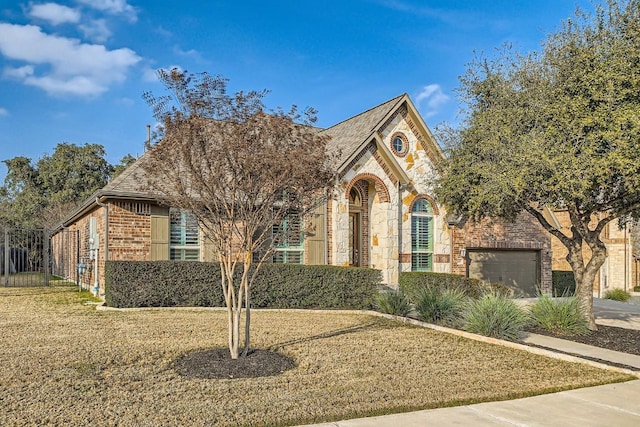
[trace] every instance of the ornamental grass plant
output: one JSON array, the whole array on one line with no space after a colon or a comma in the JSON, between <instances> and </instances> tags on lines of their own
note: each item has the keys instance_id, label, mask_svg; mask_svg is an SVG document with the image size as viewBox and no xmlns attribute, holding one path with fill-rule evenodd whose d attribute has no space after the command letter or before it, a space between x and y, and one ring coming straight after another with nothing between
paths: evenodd
<instances>
[{"instance_id":1,"label":"ornamental grass plant","mask_svg":"<svg viewBox=\"0 0 640 427\"><path fill-rule=\"evenodd\" d=\"M466 308L463 329L469 332L496 338L510 340L517 340L522 337L525 328L529 322L529 318L526 312L522 309L511 299L503 295L499 294L489 293L476 300L472 300L468 303Z\"/></svg>"},{"instance_id":2,"label":"ornamental grass plant","mask_svg":"<svg viewBox=\"0 0 640 427\"><path fill-rule=\"evenodd\" d=\"M588 324L584 308L576 296L554 298L548 295L541 295L534 304L529 307L530 315L535 325L559 335L585 335L589 333Z\"/></svg>"},{"instance_id":3,"label":"ornamental grass plant","mask_svg":"<svg viewBox=\"0 0 640 427\"><path fill-rule=\"evenodd\" d=\"M461 325L464 311L468 298L465 293L457 288L445 289L440 289L433 287L423 287L417 291L416 297L415 310L420 320L427 322L450 327L457 327Z\"/></svg>"},{"instance_id":4,"label":"ornamental grass plant","mask_svg":"<svg viewBox=\"0 0 640 427\"><path fill-rule=\"evenodd\" d=\"M625 302L629 300L631 296L629 293L622 289L617 288L615 289L611 289L606 291L603 298L622 302Z\"/></svg>"},{"instance_id":5,"label":"ornamental grass plant","mask_svg":"<svg viewBox=\"0 0 640 427\"><path fill-rule=\"evenodd\" d=\"M383 313L392 315L405 317L412 311L412 307L406 295L400 290L389 290L378 295L376 305L377 310Z\"/></svg>"}]
</instances>

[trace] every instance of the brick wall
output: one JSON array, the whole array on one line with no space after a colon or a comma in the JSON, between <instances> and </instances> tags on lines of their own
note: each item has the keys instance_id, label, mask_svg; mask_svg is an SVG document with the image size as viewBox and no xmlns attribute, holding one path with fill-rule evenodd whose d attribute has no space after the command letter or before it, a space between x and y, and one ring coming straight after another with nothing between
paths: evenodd
<instances>
[{"instance_id":1,"label":"brick wall","mask_svg":"<svg viewBox=\"0 0 640 427\"><path fill-rule=\"evenodd\" d=\"M534 217L527 213L521 213L513 223L498 220L486 219L476 224L468 220L459 227L452 227L452 251L453 257L452 270L453 274L467 275L467 258L464 254L467 249L510 249L535 250L540 251L540 284L543 291L550 291L552 282L552 264L551 241L549 234L543 228Z\"/></svg>"},{"instance_id":2,"label":"brick wall","mask_svg":"<svg viewBox=\"0 0 640 427\"><path fill-rule=\"evenodd\" d=\"M109 260L141 261L150 260L151 248L151 207L150 203L121 201L117 200L109 203Z\"/></svg>"}]
</instances>

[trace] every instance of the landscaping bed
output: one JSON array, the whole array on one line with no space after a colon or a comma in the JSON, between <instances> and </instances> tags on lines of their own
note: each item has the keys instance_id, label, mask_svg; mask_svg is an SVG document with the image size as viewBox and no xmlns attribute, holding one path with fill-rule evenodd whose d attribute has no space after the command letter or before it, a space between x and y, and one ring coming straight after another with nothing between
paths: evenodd
<instances>
[{"instance_id":1,"label":"landscaping bed","mask_svg":"<svg viewBox=\"0 0 640 427\"><path fill-rule=\"evenodd\" d=\"M372 316L325 311L254 311L252 318L252 347L289 357L295 366L275 375L256 378L211 379L185 375L179 364L185 357L227 346L226 312L212 309L164 309L99 311L83 303L88 297L69 286L32 289L0 288L0 356L0 425L255 425L294 425L522 397L631 379L623 374L548 358Z\"/></svg>"},{"instance_id":2,"label":"landscaping bed","mask_svg":"<svg viewBox=\"0 0 640 427\"><path fill-rule=\"evenodd\" d=\"M585 335L555 334L543 328L537 327L528 327L527 331L533 333L555 337L607 349L636 355L640 355L640 330L628 329L610 326L598 325L598 330Z\"/></svg>"}]
</instances>

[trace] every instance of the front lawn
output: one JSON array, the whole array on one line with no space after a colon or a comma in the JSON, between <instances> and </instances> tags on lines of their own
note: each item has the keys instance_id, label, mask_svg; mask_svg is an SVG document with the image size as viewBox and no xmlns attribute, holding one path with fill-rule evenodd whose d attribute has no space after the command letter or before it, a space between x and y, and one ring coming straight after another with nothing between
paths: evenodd
<instances>
[{"instance_id":1,"label":"front lawn","mask_svg":"<svg viewBox=\"0 0 640 427\"><path fill-rule=\"evenodd\" d=\"M253 347L276 349L295 360L297 367L278 376L261 378L215 380L180 377L175 368L175 360L189 351L227 346L225 312L203 309L163 309L136 311L99 311L82 303L86 295L76 293L76 287L58 286L47 288L0 288L0 425L50 424L59 425L292 425L512 398L630 379L627 375L547 358L366 315L328 312L254 311L252 329Z\"/></svg>"}]
</instances>

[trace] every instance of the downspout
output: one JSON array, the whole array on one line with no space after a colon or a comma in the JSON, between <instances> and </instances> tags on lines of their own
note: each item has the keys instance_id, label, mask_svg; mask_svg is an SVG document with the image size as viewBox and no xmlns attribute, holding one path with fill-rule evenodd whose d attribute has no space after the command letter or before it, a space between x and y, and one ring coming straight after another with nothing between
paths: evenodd
<instances>
[{"instance_id":1,"label":"downspout","mask_svg":"<svg viewBox=\"0 0 640 427\"><path fill-rule=\"evenodd\" d=\"M326 202L325 201L324 212L325 219L324 224L324 265L328 265L329 256L328 251L329 253L329 244L328 240L329 230L328 231L329 221L328 212L329 210L328 205L330 201L329 191L327 191Z\"/></svg>"},{"instance_id":2,"label":"downspout","mask_svg":"<svg viewBox=\"0 0 640 427\"><path fill-rule=\"evenodd\" d=\"M397 188L398 194L398 288L399 286L400 275L402 271L402 256L401 258L403 244L403 240L402 238L403 234L403 230L402 223L403 225L402 216L402 193L404 186L399 180L398 182Z\"/></svg>"},{"instance_id":3,"label":"downspout","mask_svg":"<svg viewBox=\"0 0 640 427\"><path fill-rule=\"evenodd\" d=\"M109 258L109 208L108 204L104 204L100 202L98 197L96 197L96 204L101 207L105 208L105 223L104 252L104 257L105 265ZM96 250L95 278L94 285L96 296L98 296L99 290L98 257L98 250Z\"/></svg>"},{"instance_id":4,"label":"downspout","mask_svg":"<svg viewBox=\"0 0 640 427\"><path fill-rule=\"evenodd\" d=\"M628 293L628 276L630 269L628 263L629 265L628 254L628 240L627 225L625 225L624 232L624 291Z\"/></svg>"}]
</instances>

